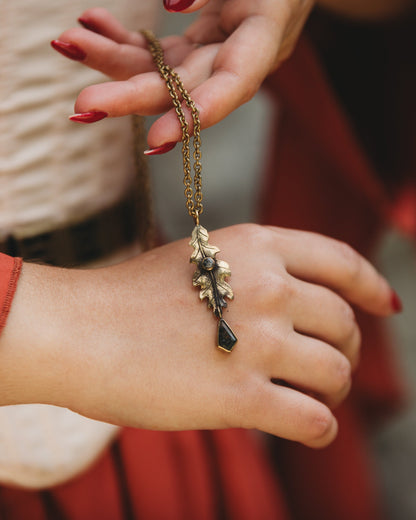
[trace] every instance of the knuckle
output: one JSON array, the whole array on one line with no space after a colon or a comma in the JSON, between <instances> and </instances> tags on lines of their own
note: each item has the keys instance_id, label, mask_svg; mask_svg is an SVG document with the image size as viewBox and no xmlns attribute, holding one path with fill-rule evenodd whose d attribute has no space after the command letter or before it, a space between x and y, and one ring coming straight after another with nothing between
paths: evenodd
<instances>
[{"instance_id":1,"label":"knuckle","mask_svg":"<svg viewBox=\"0 0 416 520\"><path fill-rule=\"evenodd\" d=\"M92 86L87 86L79 93L76 101L75 110L78 111L84 111L88 110L88 108L92 95L92 94L94 87Z\"/></svg>"},{"instance_id":2,"label":"knuckle","mask_svg":"<svg viewBox=\"0 0 416 520\"><path fill-rule=\"evenodd\" d=\"M266 228L258 224L250 223L242 224L239 227L239 228L244 237L245 242L250 246L251 245L259 247L266 247L270 245L271 237L271 232Z\"/></svg>"},{"instance_id":3,"label":"knuckle","mask_svg":"<svg viewBox=\"0 0 416 520\"><path fill-rule=\"evenodd\" d=\"M310 442L319 444L324 443L329 436L333 428L333 424L334 420L333 416L330 410L325 405L321 405L315 409L313 413L309 416L308 421L307 429L308 435L308 439Z\"/></svg>"},{"instance_id":4,"label":"knuckle","mask_svg":"<svg viewBox=\"0 0 416 520\"><path fill-rule=\"evenodd\" d=\"M257 366L268 367L268 368L283 358L287 352L290 342L289 338L292 330L291 326L286 326L286 324L281 324L277 327L274 319L264 319L259 321L256 334L256 341L255 345L256 359Z\"/></svg>"},{"instance_id":5,"label":"knuckle","mask_svg":"<svg viewBox=\"0 0 416 520\"><path fill-rule=\"evenodd\" d=\"M348 278L350 283L352 284L358 280L361 272L362 263L361 262L361 258L355 250L348 244L344 242L337 242L337 250L339 255L342 260L344 265L344 269L345 273Z\"/></svg>"},{"instance_id":6,"label":"knuckle","mask_svg":"<svg viewBox=\"0 0 416 520\"><path fill-rule=\"evenodd\" d=\"M296 289L290 278L282 273L270 271L268 272L264 272L258 275L256 280L253 281L254 285L252 292L257 301L261 302L263 307L272 305L280 308L280 307L286 303L294 296Z\"/></svg>"},{"instance_id":7,"label":"knuckle","mask_svg":"<svg viewBox=\"0 0 416 520\"><path fill-rule=\"evenodd\" d=\"M355 329L355 336L353 340L352 345L350 356L349 355L352 370L356 369L358 365L360 360L361 342L361 332L358 326Z\"/></svg>"},{"instance_id":8,"label":"knuckle","mask_svg":"<svg viewBox=\"0 0 416 520\"><path fill-rule=\"evenodd\" d=\"M352 308L346 301L341 298L341 311L343 318L345 322L352 326L354 325L354 327L356 322L355 319L355 314Z\"/></svg>"},{"instance_id":9,"label":"knuckle","mask_svg":"<svg viewBox=\"0 0 416 520\"><path fill-rule=\"evenodd\" d=\"M339 347L348 358L351 364L354 368L357 366L360 354L361 338L361 333L355 317L354 311L347 303L343 301L341 311L343 314L342 330L340 332L340 343Z\"/></svg>"},{"instance_id":10,"label":"knuckle","mask_svg":"<svg viewBox=\"0 0 416 520\"><path fill-rule=\"evenodd\" d=\"M241 104L244 104L250 101L257 93L261 85L260 83L256 81L255 81L253 77L250 82L246 82L246 84L241 96Z\"/></svg>"},{"instance_id":11,"label":"knuckle","mask_svg":"<svg viewBox=\"0 0 416 520\"><path fill-rule=\"evenodd\" d=\"M343 319L343 326L342 337L343 343L350 344L356 339L358 326L356 321L354 312L350 306L345 302L343 302L341 310Z\"/></svg>"},{"instance_id":12,"label":"knuckle","mask_svg":"<svg viewBox=\"0 0 416 520\"><path fill-rule=\"evenodd\" d=\"M351 386L351 379L352 373L351 364L345 356L341 355L336 368L336 386L335 390L340 394L344 394Z\"/></svg>"},{"instance_id":13,"label":"knuckle","mask_svg":"<svg viewBox=\"0 0 416 520\"><path fill-rule=\"evenodd\" d=\"M273 280L276 286L277 296L279 300L286 301L290 300L294 296L296 292L296 288L291 278L287 276L275 275L275 279Z\"/></svg>"},{"instance_id":14,"label":"knuckle","mask_svg":"<svg viewBox=\"0 0 416 520\"><path fill-rule=\"evenodd\" d=\"M265 290L267 290L271 292L279 298L284 298L286 299L293 295L295 289L292 282L289 277L279 272L273 271L260 276L261 284Z\"/></svg>"}]
</instances>

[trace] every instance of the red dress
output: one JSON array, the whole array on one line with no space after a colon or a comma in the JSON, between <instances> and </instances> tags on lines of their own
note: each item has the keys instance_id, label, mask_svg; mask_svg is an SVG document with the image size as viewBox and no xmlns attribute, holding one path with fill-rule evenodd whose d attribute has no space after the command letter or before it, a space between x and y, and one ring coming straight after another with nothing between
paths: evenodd
<instances>
[{"instance_id":1,"label":"red dress","mask_svg":"<svg viewBox=\"0 0 416 520\"><path fill-rule=\"evenodd\" d=\"M10 520L36 520L59 519L78 520L161 519L188 520L205 519L264 520L290 518L302 520L379 520L383 518L365 438L370 423L396 406L401 401L402 389L397 379L388 339L381 320L359 314L364 346L361 367L356 377L353 394L337 411L340 428L338 439L327 449L316 451L291 442L270 438L268 451L248 432L238 430L164 433L125 429L117 443L87 472L64 485L39 493L7 488L0 488L0 518ZM389 216L404 214L396 210L355 137L348 120L337 101L311 45L304 39L299 44L293 56L267 83L271 94L277 97L280 109L264 191L262 222L317 231L346 241L367 256L371 254ZM412 207L404 213L408 223Z\"/></svg>"}]
</instances>

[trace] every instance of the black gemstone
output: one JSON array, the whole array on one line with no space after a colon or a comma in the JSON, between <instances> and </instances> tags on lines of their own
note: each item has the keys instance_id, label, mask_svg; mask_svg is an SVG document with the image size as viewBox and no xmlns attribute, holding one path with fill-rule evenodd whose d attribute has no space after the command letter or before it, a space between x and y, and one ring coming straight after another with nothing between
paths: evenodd
<instances>
[{"instance_id":1,"label":"black gemstone","mask_svg":"<svg viewBox=\"0 0 416 520\"><path fill-rule=\"evenodd\" d=\"M201 265L201 268L207 271L212 271L214 268L216 264L215 259L211 257L205 257L201 262L200 267Z\"/></svg>"},{"instance_id":2,"label":"black gemstone","mask_svg":"<svg viewBox=\"0 0 416 520\"><path fill-rule=\"evenodd\" d=\"M228 352L231 352L234 346L237 342L237 338L227 323L224 319L220 319L218 325L218 347Z\"/></svg>"}]
</instances>

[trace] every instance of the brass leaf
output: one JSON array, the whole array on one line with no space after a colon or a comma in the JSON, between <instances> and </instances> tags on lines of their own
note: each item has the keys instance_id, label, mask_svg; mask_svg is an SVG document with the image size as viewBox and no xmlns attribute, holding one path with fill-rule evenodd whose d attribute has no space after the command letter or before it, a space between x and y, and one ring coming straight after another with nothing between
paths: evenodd
<instances>
[{"instance_id":1,"label":"brass leaf","mask_svg":"<svg viewBox=\"0 0 416 520\"><path fill-rule=\"evenodd\" d=\"M208 307L213 309L214 314L218 317L222 317L222 309L228 306L225 297L233 300L233 292L231 286L224 280L228 277L232 275L228 264L221 260L216 260L216 254L220 251L217 247L212 246L208 243L209 237L207 230L198 224L193 231L190 243L194 250L191 256L190 261L198 266L193 276L193 285L201 287L200 294L200 299L208 298ZM203 267L202 263L205 258L212 258L215 262L214 266L207 269Z\"/></svg>"}]
</instances>

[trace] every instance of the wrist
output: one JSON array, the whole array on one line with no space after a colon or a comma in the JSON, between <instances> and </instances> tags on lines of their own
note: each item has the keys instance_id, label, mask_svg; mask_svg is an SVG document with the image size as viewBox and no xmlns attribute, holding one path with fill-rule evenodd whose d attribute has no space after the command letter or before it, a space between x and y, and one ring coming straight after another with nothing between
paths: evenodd
<instances>
[{"instance_id":1,"label":"wrist","mask_svg":"<svg viewBox=\"0 0 416 520\"><path fill-rule=\"evenodd\" d=\"M8 318L0 339L0 405L31 403L32 402L62 405L65 398L59 390L64 373L60 353L60 339L66 328L63 309L63 305L66 300L62 283L66 277L65 270L24 263Z\"/></svg>"}]
</instances>

